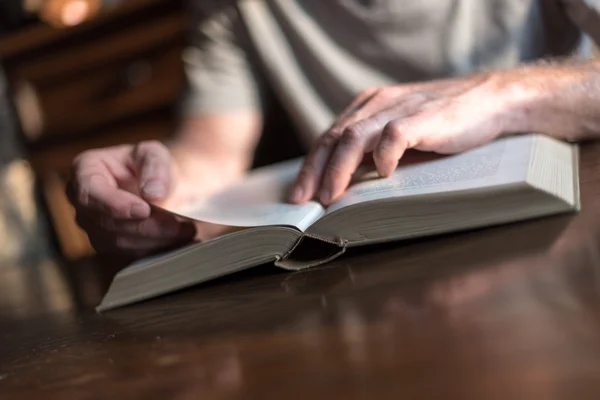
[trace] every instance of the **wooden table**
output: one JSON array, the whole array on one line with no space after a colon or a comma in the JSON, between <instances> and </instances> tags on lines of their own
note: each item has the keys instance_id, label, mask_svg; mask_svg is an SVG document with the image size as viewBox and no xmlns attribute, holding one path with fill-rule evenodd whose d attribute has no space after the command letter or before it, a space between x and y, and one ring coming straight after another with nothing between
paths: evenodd
<instances>
[{"instance_id":1,"label":"wooden table","mask_svg":"<svg viewBox=\"0 0 600 400\"><path fill-rule=\"evenodd\" d=\"M239 399L502 399L599 399L600 393L600 143L582 146L582 213L417 242L390 245L353 252L326 267L291 274L265 267L99 316L91 310L100 297L111 272L106 266L81 270L77 276L66 276L53 266L6 266L0 270L0 399Z\"/></svg>"}]
</instances>

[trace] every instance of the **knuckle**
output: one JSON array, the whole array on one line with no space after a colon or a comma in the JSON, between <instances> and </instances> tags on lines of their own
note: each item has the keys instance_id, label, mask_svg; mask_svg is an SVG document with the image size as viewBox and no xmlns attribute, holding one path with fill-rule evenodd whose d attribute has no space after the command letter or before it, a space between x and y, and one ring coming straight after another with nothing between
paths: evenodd
<instances>
[{"instance_id":1,"label":"knuckle","mask_svg":"<svg viewBox=\"0 0 600 400\"><path fill-rule=\"evenodd\" d=\"M73 168L77 169L81 167L82 164L91 159L95 158L97 154L97 150L85 150L74 157L72 163Z\"/></svg>"},{"instance_id":2,"label":"knuckle","mask_svg":"<svg viewBox=\"0 0 600 400\"><path fill-rule=\"evenodd\" d=\"M367 87L359 92L359 96L362 97L366 97L370 96L375 93L379 91L381 89L378 87Z\"/></svg>"},{"instance_id":3,"label":"knuckle","mask_svg":"<svg viewBox=\"0 0 600 400\"><path fill-rule=\"evenodd\" d=\"M344 172L340 165L334 162L331 163L330 162L326 168L326 172L325 173L330 179L335 181L338 178L344 175Z\"/></svg>"},{"instance_id":4,"label":"knuckle","mask_svg":"<svg viewBox=\"0 0 600 400\"><path fill-rule=\"evenodd\" d=\"M381 88L376 91L373 96L373 99L379 101L387 100L391 98L395 95L392 91L385 88Z\"/></svg>"},{"instance_id":5,"label":"knuckle","mask_svg":"<svg viewBox=\"0 0 600 400\"><path fill-rule=\"evenodd\" d=\"M137 144L136 147L137 152L142 153L162 153L166 151L166 147L158 140L146 140L148 141L143 141Z\"/></svg>"},{"instance_id":6,"label":"knuckle","mask_svg":"<svg viewBox=\"0 0 600 400\"><path fill-rule=\"evenodd\" d=\"M132 233L138 236L143 237L148 236L152 228L151 220L150 219L146 219L141 221L134 224L132 228Z\"/></svg>"},{"instance_id":7,"label":"knuckle","mask_svg":"<svg viewBox=\"0 0 600 400\"><path fill-rule=\"evenodd\" d=\"M347 145L355 145L361 142L363 138L363 131L360 124L353 124L345 129L340 141Z\"/></svg>"},{"instance_id":8,"label":"knuckle","mask_svg":"<svg viewBox=\"0 0 600 400\"><path fill-rule=\"evenodd\" d=\"M113 232L117 230L115 222L112 218L102 217L98 220L98 227L104 231Z\"/></svg>"},{"instance_id":9,"label":"knuckle","mask_svg":"<svg viewBox=\"0 0 600 400\"><path fill-rule=\"evenodd\" d=\"M110 217L120 219L129 217L128 208L129 207L113 205L115 204L104 203L103 205L102 205L105 211Z\"/></svg>"},{"instance_id":10,"label":"knuckle","mask_svg":"<svg viewBox=\"0 0 600 400\"><path fill-rule=\"evenodd\" d=\"M408 95L409 99L416 103L422 103L427 102L433 100L433 96L430 92L423 90L415 90Z\"/></svg>"},{"instance_id":11,"label":"knuckle","mask_svg":"<svg viewBox=\"0 0 600 400\"><path fill-rule=\"evenodd\" d=\"M123 251L128 251L133 250L135 249L135 245L131 239L127 237L123 236L117 236L114 240L114 244L117 249Z\"/></svg>"},{"instance_id":12,"label":"knuckle","mask_svg":"<svg viewBox=\"0 0 600 400\"><path fill-rule=\"evenodd\" d=\"M329 131L321 136L318 142L318 146L321 148L329 148L334 146L338 141L340 136L337 132L338 131Z\"/></svg>"},{"instance_id":13,"label":"knuckle","mask_svg":"<svg viewBox=\"0 0 600 400\"><path fill-rule=\"evenodd\" d=\"M299 173L299 178L303 180L309 179L310 178L318 173L317 168L313 164L309 162L304 165L301 169Z\"/></svg>"},{"instance_id":14,"label":"knuckle","mask_svg":"<svg viewBox=\"0 0 600 400\"><path fill-rule=\"evenodd\" d=\"M387 123L383 131L382 135L387 139L396 141L397 140L402 140L404 135L404 129L402 128L402 124L398 121L392 121Z\"/></svg>"}]
</instances>

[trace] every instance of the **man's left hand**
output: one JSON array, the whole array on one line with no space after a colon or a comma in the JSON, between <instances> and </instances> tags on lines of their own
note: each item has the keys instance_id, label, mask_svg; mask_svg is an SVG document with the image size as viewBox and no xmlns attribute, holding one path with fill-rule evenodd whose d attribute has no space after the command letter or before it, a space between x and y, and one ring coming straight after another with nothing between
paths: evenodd
<instances>
[{"instance_id":1,"label":"man's left hand","mask_svg":"<svg viewBox=\"0 0 600 400\"><path fill-rule=\"evenodd\" d=\"M289 200L294 203L301 203L314 198L325 205L331 204L346 190L353 174L362 162L373 161L380 176L387 177L396 169L399 160L407 149L411 149L446 154L461 152L494 139L506 130L511 119L515 118L513 111L516 102L526 99L527 91L521 90L521 86L512 82L509 75L493 74L481 74L467 77L416 84L390 86L363 91L338 118L329 130L320 137L306 158L302 168L289 194Z\"/></svg>"}]
</instances>

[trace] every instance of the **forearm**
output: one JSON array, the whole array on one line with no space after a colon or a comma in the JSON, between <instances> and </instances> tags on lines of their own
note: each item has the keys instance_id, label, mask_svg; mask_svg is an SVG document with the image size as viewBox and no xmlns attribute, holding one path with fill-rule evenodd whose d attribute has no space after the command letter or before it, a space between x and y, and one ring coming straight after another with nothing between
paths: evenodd
<instances>
[{"instance_id":1,"label":"forearm","mask_svg":"<svg viewBox=\"0 0 600 400\"><path fill-rule=\"evenodd\" d=\"M249 111L241 111L218 114L200 115L186 118L168 145L177 167L180 181L198 185L198 190L211 192L236 179L251 166L255 149L262 129L262 120L259 112Z\"/></svg>"},{"instance_id":2,"label":"forearm","mask_svg":"<svg viewBox=\"0 0 600 400\"><path fill-rule=\"evenodd\" d=\"M547 134L560 139L577 140L600 138L600 61L591 61L583 63L570 63L550 65L535 65L499 73L495 79L495 84L500 88L501 98L506 111L503 116L503 131L507 133L536 132Z\"/></svg>"}]
</instances>

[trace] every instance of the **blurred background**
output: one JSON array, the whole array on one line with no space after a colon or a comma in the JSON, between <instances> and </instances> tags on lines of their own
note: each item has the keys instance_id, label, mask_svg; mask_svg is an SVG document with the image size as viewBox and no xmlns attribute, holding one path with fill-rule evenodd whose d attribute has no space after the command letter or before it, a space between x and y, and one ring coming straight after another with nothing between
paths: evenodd
<instances>
[{"instance_id":1,"label":"blurred background","mask_svg":"<svg viewBox=\"0 0 600 400\"><path fill-rule=\"evenodd\" d=\"M186 42L187 23L184 0L1 0L0 6L0 176L0 262L16 262L29 265L56 258L68 263L77 263L94 256L86 236L74 223L72 210L64 194L64 190L73 157L85 149L150 139L165 139L175 130L176 108L184 80L181 54ZM275 122L267 116L266 132L258 152L257 164L273 161L260 156L262 149L268 148L269 132L278 129L286 119L282 111L269 113L280 118Z\"/></svg>"},{"instance_id":2,"label":"blurred background","mask_svg":"<svg viewBox=\"0 0 600 400\"><path fill-rule=\"evenodd\" d=\"M73 158L83 150L151 139L165 140L176 130L178 101L185 84L182 57L191 23L187 18L188 0L0 0L0 265L14 265L20 268L0 269L0 279L11 292L3 298L14 304L24 304L19 297L34 285L36 294L43 282L57 282L47 291L64 293L60 286L70 285L77 304L95 304L102 294L110 274L95 274L96 266L120 268L118 264L102 259L94 253L85 234L75 223L73 211L64 193ZM255 157L255 167L298 155L297 135L277 135L283 130L292 131L287 115L272 94L266 100L265 128ZM67 304L64 298L40 295L40 303L52 298L59 304ZM277 152L270 152L276 143ZM41 304L31 304L33 310Z\"/></svg>"},{"instance_id":3,"label":"blurred background","mask_svg":"<svg viewBox=\"0 0 600 400\"><path fill-rule=\"evenodd\" d=\"M186 0L0 0L0 264L10 268L0 268L0 280L5 288L1 305L18 312L69 307L73 304L95 304L101 297L112 275L104 269L115 268L114 272L125 265L95 254L85 234L75 223L73 211L64 193L73 158L83 150L149 139L166 139L176 130L178 101L185 83L182 56L190 23L186 18ZM278 103L267 99L264 132L256 154L255 167L297 155L298 147L294 141L282 143L276 132L291 128L286 115ZM40 293L37 301L26 293ZM269 152L277 140L277 153ZM16 310L17 305L28 309Z\"/></svg>"},{"instance_id":4,"label":"blurred background","mask_svg":"<svg viewBox=\"0 0 600 400\"><path fill-rule=\"evenodd\" d=\"M73 157L84 149L154 138L162 139L173 131L175 103L179 94L183 76L180 54L185 41L186 24L182 1L171 0L1 0L0 6L0 163L0 261L9 262L34 263L49 257L77 261L94 255L86 236L74 223L72 211L64 194L64 189Z\"/></svg>"}]
</instances>

